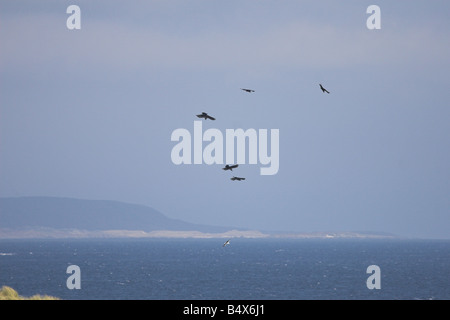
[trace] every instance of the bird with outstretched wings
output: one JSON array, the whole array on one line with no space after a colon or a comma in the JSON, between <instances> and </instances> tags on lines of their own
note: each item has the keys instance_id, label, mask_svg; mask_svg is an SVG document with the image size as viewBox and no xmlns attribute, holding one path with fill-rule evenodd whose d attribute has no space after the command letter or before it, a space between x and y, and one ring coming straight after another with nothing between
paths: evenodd
<instances>
[{"instance_id":1,"label":"bird with outstretched wings","mask_svg":"<svg viewBox=\"0 0 450 320\"><path fill-rule=\"evenodd\" d=\"M202 114L197 115L198 118L204 118L206 120L208 119L213 120L217 120L213 117L212 117L205 112L200 113Z\"/></svg>"},{"instance_id":2,"label":"bird with outstretched wings","mask_svg":"<svg viewBox=\"0 0 450 320\"><path fill-rule=\"evenodd\" d=\"M223 245L223 247L224 247L230 244L230 239L226 241Z\"/></svg>"},{"instance_id":3,"label":"bird with outstretched wings","mask_svg":"<svg viewBox=\"0 0 450 320\"><path fill-rule=\"evenodd\" d=\"M321 89L324 94L325 92L329 94L330 92L323 87L322 84L319 84Z\"/></svg>"},{"instance_id":4,"label":"bird with outstretched wings","mask_svg":"<svg viewBox=\"0 0 450 320\"><path fill-rule=\"evenodd\" d=\"M233 171L231 170L234 169L238 167L238 164L234 165L231 165L231 166L227 164L224 168L221 168L226 171L227 170Z\"/></svg>"},{"instance_id":5,"label":"bird with outstretched wings","mask_svg":"<svg viewBox=\"0 0 450 320\"><path fill-rule=\"evenodd\" d=\"M255 92L255 90L243 88L240 89L246 92L251 93Z\"/></svg>"},{"instance_id":6,"label":"bird with outstretched wings","mask_svg":"<svg viewBox=\"0 0 450 320\"><path fill-rule=\"evenodd\" d=\"M235 181L240 181L245 180L245 178L239 177L232 176L234 177L230 178L230 180Z\"/></svg>"}]
</instances>

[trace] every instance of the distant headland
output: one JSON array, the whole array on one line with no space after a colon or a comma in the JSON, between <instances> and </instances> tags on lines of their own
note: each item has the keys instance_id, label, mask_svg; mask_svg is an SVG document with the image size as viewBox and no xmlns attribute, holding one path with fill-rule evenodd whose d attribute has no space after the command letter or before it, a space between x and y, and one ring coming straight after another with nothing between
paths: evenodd
<instances>
[{"instance_id":1,"label":"distant headland","mask_svg":"<svg viewBox=\"0 0 450 320\"><path fill-rule=\"evenodd\" d=\"M293 233L261 231L232 227L213 226L191 223L180 220L169 218L151 207L108 200L90 200L69 198L47 197L11 197L7 198L0 198L0 239L37 238L238 238L294 238L298 239L307 238L395 238L393 234L370 232L328 232Z\"/></svg>"}]
</instances>

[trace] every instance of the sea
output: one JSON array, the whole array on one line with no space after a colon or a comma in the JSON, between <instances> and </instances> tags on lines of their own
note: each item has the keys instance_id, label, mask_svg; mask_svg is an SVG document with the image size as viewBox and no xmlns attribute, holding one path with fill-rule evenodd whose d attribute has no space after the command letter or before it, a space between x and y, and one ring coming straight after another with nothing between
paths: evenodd
<instances>
[{"instance_id":1,"label":"sea","mask_svg":"<svg viewBox=\"0 0 450 320\"><path fill-rule=\"evenodd\" d=\"M10 286L23 296L31 296L37 294L54 296L66 300L416 300L450 300L450 240L376 239L263 239L232 238L227 246L223 246L226 239L185 239L141 238L137 239L0 239L0 286Z\"/></svg>"}]
</instances>

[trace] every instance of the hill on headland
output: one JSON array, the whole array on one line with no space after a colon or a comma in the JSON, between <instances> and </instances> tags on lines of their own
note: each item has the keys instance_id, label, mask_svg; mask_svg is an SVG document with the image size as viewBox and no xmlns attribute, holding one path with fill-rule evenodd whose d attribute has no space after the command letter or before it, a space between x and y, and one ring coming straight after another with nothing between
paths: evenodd
<instances>
[{"instance_id":1,"label":"hill on headland","mask_svg":"<svg viewBox=\"0 0 450 320\"><path fill-rule=\"evenodd\" d=\"M146 206L106 200L88 200L68 198L46 197L18 197L16 198L0 198L0 228L4 230L33 230L42 232L46 230L76 230L86 232L90 234L95 231L115 231L118 236L118 230L151 232L163 230L170 231L190 231L216 233L229 231L231 228L195 224L167 217L153 208Z\"/></svg>"},{"instance_id":2,"label":"hill on headland","mask_svg":"<svg viewBox=\"0 0 450 320\"><path fill-rule=\"evenodd\" d=\"M107 200L90 200L69 198L47 197L6 197L0 199L0 239L11 238L65 238L126 237L204 238L232 238L236 237L255 238L264 238L268 237L279 238L392 238L391 234L367 232L312 232L308 233L264 232L232 227L225 227L196 224L170 218L152 208L147 206Z\"/></svg>"}]
</instances>

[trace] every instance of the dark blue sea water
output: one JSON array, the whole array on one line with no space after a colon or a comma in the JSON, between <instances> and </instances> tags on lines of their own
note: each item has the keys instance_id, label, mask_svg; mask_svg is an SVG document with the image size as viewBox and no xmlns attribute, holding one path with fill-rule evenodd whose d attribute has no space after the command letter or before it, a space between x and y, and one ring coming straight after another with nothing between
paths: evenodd
<instances>
[{"instance_id":1,"label":"dark blue sea water","mask_svg":"<svg viewBox=\"0 0 450 320\"><path fill-rule=\"evenodd\" d=\"M22 295L46 294L68 299L218 299L222 300L311 299L450 299L450 240L388 240L300 239L237 239L232 239L229 246L222 247L223 239L142 239L0 240L0 286L6 285L14 288ZM79 265L81 289L68 289L65 282L69 276L66 272L69 265ZM368 289L366 282L370 274L366 273L369 265L377 265L380 269L380 289Z\"/></svg>"}]
</instances>

